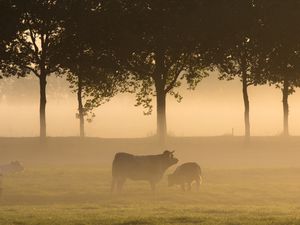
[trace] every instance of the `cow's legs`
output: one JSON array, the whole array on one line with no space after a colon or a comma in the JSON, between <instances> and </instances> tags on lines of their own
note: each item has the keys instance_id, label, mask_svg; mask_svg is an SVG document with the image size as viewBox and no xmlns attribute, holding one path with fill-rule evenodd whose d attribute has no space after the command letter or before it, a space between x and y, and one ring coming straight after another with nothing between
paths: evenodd
<instances>
[{"instance_id":1,"label":"cow's legs","mask_svg":"<svg viewBox=\"0 0 300 225\"><path fill-rule=\"evenodd\" d=\"M120 192L121 192L124 184L126 180L127 179L122 178L118 178L117 181L117 191Z\"/></svg>"}]
</instances>

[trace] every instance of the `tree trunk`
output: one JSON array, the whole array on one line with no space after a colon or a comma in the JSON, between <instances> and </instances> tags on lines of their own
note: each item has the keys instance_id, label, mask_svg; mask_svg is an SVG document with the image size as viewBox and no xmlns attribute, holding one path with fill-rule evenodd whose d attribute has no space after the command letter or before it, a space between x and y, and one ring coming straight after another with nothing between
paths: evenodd
<instances>
[{"instance_id":1,"label":"tree trunk","mask_svg":"<svg viewBox=\"0 0 300 225\"><path fill-rule=\"evenodd\" d=\"M165 145L167 133L166 113L166 94L163 87L156 87L156 91L157 95L156 97L157 101L157 134L159 141L159 143L163 146ZM157 86L161 86L163 85L159 85Z\"/></svg>"},{"instance_id":2,"label":"tree trunk","mask_svg":"<svg viewBox=\"0 0 300 225\"><path fill-rule=\"evenodd\" d=\"M244 109L244 115L245 131L245 135L246 141L249 141L250 137L250 107L249 103L248 90L247 91L248 86L246 76L246 74L244 74L242 78L243 87L243 91Z\"/></svg>"},{"instance_id":3,"label":"tree trunk","mask_svg":"<svg viewBox=\"0 0 300 225\"><path fill-rule=\"evenodd\" d=\"M289 136L289 126L288 122L289 110L288 100L289 92L289 84L287 78L285 78L282 91L283 97L283 101L282 99L283 105L283 136Z\"/></svg>"},{"instance_id":4,"label":"tree trunk","mask_svg":"<svg viewBox=\"0 0 300 225\"><path fill-rule=\"evenodd\" d=\"M164 53L162 49L158 48L155 55L155 74L153 78L155 82L156 93L157 109L157 135L160 146L164 148L166 144L167 131L166 114L166 93L165 89L166 83L166 72L164 58Z\"/></svg>"},{"instance_id":5,"label":"tree trunk","mask_svg":"<svg viewBox=\"0 0 300 225\"><path fill-rule=\"evenodd\" d=\"M41 139L45 139L46 137L46 83L47 85L46 78L46 74L43 72L42 71L39 78L40 82L40 137Z\"/></svg>"},{"instance_id":6,"label":"tree trunk","mask_svg":"<svg viewBox=\"0 0 300 225\"><path fill-rule=\"evenodd\" d=\"M84 137L85 136L84 125L84 110L82 100L82 79L80 75L78 77L78 90L77 94L78 106L79 124L80 130L80 137Z\"/></svg>"}]
</instances>

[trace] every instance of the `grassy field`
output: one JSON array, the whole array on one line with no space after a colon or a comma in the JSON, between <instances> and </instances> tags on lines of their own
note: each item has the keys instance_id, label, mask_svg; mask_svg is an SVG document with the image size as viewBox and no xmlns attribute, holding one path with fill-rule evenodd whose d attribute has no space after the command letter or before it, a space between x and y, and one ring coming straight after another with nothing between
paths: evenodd
<instances>
[{"instance_id":1,"label":"grassy field","mask_svg":"<svg viewBox=\"0 0 300 225\"><path fill-rule=\"evenodd\" d=\"M4 189L0 209L0 224L6 225L11 224L19 225L26 224L72 224L77 225L92 224L196 224L300 224L300 169L244 169L240 170L212 169L204 169L204 181L200 192L184 193L177 187L167 188L166 180L162 180L155 195L150 193L148 184L143 182L127 182L123 195L109 195L110 172L108 168L100 169L96 167L73 167L67 166L65 167L42 167L28 168L24 173L6 176L3 181Z\"/></svg>"},{"instance_id":2,"label":"grassy field","mask_svg":"<svg viewBox=\"0 0 300 225\"><path fill-rule=\"evenodd\" d=\"M0 225L13 225L86 225L138 225L148 224L167 225L171 224L186 225L196 224L259 225L274 225L300 224L300 167L295 166L299 162L299 158L295 159L298 154L295 149L299 143L295 141L282 151L277 143L273 155L286 156L271 158L265 169L258 166L271 155L273 149L269 148L262 150L267 144L263 141L263 146L258 144L249 150L239 149L238 144L232 144L234 150L229 150L227 154L236 158L224 157L224 154L218 154L213 142L206 145L212 155L201 151L204 177L200 192L191 192L184 193L177 187L168 188L165 177L159 184L156 195L151 194L148 183L128 181L122 194L109 195L111 177L110 166L111 154L103 156L108 163L101 163L104 159L98 161L83 159L75 159L74 155L79 155L80 150L71 150L67 147L58 155L60 147L54 148L57 144L50 144L48 149L39 150L44 152L35 155L31 153L37 149L29 149L33 144L24 143L22 150L16 142L11 143L7 142L0 142L5 148L0 151L5 159L16 157L24 162L26 169L23 173L8 175L3 178L3 191L0 201ZM187 149L183 149L184 143L180 142L182 146L178 145L177 155L184 156L184 151L189 152L195 151L197 144L192 144ZM84 154L95 154L94 149ZM107 149L111 151L117 150L111 146ZM215 164L213 158L218 162L225 162L222 164ZM200 161L199 156L195 157L196 161ZM248 156L239 158L239 154ZM236 164L229 164L235 160L237 160ZM167 173L171 172L174 168L173 166ZM126 151L129 146L124 145ZM117 143L116 147L123 144ZM133 147L133 152L138 147ZM291 162L291 167L286 163ZM143 153L148 150L143 149ZM230 146L224 147L230 149ZM260 152L256 152L257 148ZM43 158L43 154L47 156Z\"/></svg>"}]
</instances>

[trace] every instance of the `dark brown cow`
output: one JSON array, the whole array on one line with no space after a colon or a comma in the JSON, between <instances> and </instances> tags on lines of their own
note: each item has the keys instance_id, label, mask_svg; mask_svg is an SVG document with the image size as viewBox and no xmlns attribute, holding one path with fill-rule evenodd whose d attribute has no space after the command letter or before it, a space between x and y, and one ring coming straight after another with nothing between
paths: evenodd
<instances>
[{"instance_id":1,"label":"dark brown cow","mask_svg":"<svg viewBox=\"0 0 300 225\"><path fill-rule=\"evenodd\" d=\"M162 154L156 155L152 155L138 156L126 153L117 153L114 158L112 166L112 184L111 189L112 193L116 187L118 191L121 191L124 184L127 178L134 180L144 180L149 181L152 191L155 191L155 186L161 179L165 171L171 166L177 163L178 159L174 158L173 154L174 153L166 150Z\"/></svg>"},{"instance_id":2,"label":"dark brown cow","mask_svg":"<svg viewBox=\"0 0 300 225\"><path fill-rule=\"evenodd\" d=\"M185 163L177 167L173 174L170 174L168 177L168 184L169 186L176 185L180 185L183 191L185 191L185 186L187 183L188 187L188 190L191 190L191 185L193 181L196 181L197 190L199 190L199 187L202 181L201 173L201 169L199 165L197 163L193 162L187 162L189 163Z\"/></svg>"}]
</instances>

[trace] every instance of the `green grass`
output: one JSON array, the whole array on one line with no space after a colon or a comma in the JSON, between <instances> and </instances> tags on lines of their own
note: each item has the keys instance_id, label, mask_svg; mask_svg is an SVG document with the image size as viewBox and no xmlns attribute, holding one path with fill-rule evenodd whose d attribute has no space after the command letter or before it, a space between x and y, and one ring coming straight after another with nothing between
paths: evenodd
<instances>
[{"instance_id":1,"label":"green grass","mask_svg":"<svg viewBox=\"0 0 300 225\"><path fill-rule=\"evenodd\" d=\"M203 169L204 181L199 192L184 193L177 187L168 188L165 179L159 183L156 195L151 194L148 183L128 181L125 186L124 193L120 195L110 195L110 168L99 168L98 166L74 165L73 166L29 167L22 173L4 177L3 182L4 191L0 201L0 224L7 225L49 225L61 224L66 225L118 225L132 225L155 224L162 225L177 224L181 225L200 224L221 224L236 225L240 224L259 225L273 224L277 225L300 224L300 169L295 168L273 169Z\"/></svg>"}]
</instances>

